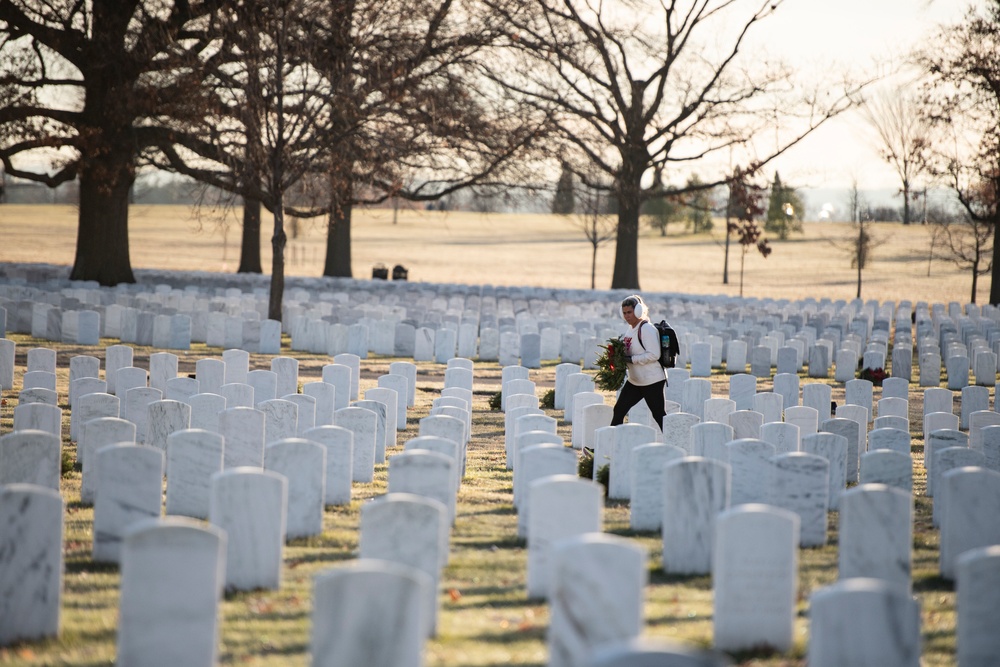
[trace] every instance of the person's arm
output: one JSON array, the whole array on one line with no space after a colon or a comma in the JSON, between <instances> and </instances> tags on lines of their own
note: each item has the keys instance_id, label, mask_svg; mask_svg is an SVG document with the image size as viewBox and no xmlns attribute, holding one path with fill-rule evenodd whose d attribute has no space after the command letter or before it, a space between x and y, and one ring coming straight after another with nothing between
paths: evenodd
<instances>
[{"instance_id":1,"label":"person's arm","mask_svg":"<svg viewBox=\"0 0 1000 667\"><path fill-rule=\"evenodd\" d=\"M642 332L640 341L638 346L642 351L633 354L630 359L633 364L640 365L656 362L658 362L660 355L658 333L655 327L649 321L643 321L640 325Z\"/></svg>"}]
</instances>

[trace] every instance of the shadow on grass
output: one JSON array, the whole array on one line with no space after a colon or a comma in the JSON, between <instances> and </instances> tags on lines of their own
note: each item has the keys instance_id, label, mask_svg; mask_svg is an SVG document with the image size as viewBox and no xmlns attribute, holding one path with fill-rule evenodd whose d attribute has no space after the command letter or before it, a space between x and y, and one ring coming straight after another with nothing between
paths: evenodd
<instances>
[{"instance_id":1,"label":"shadow on grass","mask_svg":"<svg viewBox=\"0 0 1000 667\"><path fill-rule=\"evenodd\" d=\"M502 645L519 643L527 641L539 641L544 643L546 641L547 625L543 624L533 624L526 626L516 627L508 631L493 633L481 633L477 635L473 635L472 639L486 643L498 644Z\"/></svg>"},{"instance_id":2,"label":"shadow on grass","mask_svg":"<svg viewBox=\"0 0 1000 667\"><path fill-rule=\"evenodd\" d=\"M223 652L220 656L219 664L230 664L248 661L251 657L258 656L284 656L290 658L299 658L303 655L308 653L310 649L309 645L305 643L295 643L278 647L269 644L264 646L250 654L239 654L231 652Z\"/></svg>"},{"instance_id":3,"label":"shadow on grass","mask_svg":"<svg viewBox=\"0 0 1000 667\"><path fill-rule=\"evenodd\" d=\"M119 565L115 563L96 562L88 559L83 560L67 560L64 564L64 572L67 574L78 574L83 573L90 574L113 573L118 573L119 569Z\"/></svg>"},{"instance_id":4,"label":"shadow on grass","mask_svg":"<svg viewBox=\"0 0 1000 667\"><path fill-rule=\"evenodd\" d=\"M463 589L463 596L457 601L445 601L445 608L451 611L457 611L486 608L495 610L508 609L528 609L538 607L541 601L529 599L524 596L523 586L513 589L485 588ZM474 599L480 596L488 598L487 602ZM496 596L508 596L513 595L521 597L502 597L498 600ZM467 598L471 598L468 602L464 602Z\"/></svg>"},{"instance_id":5,"label":"shadow on grass","mask_svg":"<svg viewBox=\"0 0 1000 667\"><path fill-rule=\"evenodd\" d=\"M650 568L648 573L650 585L657 584L682 584L689 587L700 590L712 590L712 584L711 577L707 575L690 575L674 574L666 572L661 568L658 567L654 568Z\"/></svg>"},{"instance_id":6,"label":"shadow on grass","mask_svg":"<svg viewBox=\"0 0 1000 667\"><path fill-rule=\"evenodd\" d=\"M461 546L461 548L474 550L489 551L496 549L524 549L526 546L526 541L522 538L518 538L514 536L510 536L497 539L479 540L467 540L460 538L453 538L452 543L453 546Z\"/></svg>"},{"instance_id":7,"label":"shadow on grass","mask_svg":"<svg viewBox=\"0 0 1000 667\"><path fill-rule=\"evenodd\" d=\"M929 575L925 576L916 576L913 580L913 592L954 592L955 587L953 582L944 578L939 575Z\"/></svg>"},{"instance_id":8,"label":"shadow on grass","mask_svg":"<svg viewBox=\"0 0 1000 667\"><path fill-rule=\"evenodd\" d=\"M512 505L503 505L498 507L493 507L489 509L468 512L464 511L458 517L459 521L466 517L495 515L508 516L516 515L516 511ZM489 507L489 506L485 501L482 505ZM507 493L509 494L511 490L507 488Z\"/></svg>"}]
</instances>

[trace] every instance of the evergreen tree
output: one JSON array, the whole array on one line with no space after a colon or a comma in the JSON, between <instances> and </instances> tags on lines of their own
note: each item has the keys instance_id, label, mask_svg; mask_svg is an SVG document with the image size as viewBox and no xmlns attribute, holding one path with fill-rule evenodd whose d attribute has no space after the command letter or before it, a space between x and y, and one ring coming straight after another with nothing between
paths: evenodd
<instances>
[{"instance_id":1,"label":"evergreen tree","mask_svg":"<svg viewBox=\"0 0 1000 667\"><path fill-rule=\"evenodd\" d=\"M552 204L552 213L564 215L569 215L575 213L574 177L572 172L564 161L560 174Z\"/></svg>"},{"instance_id":2,"label":"evergreen tree","mask_svg":"<svg viewBox=\"0 0 1000 667\"><path fill-rule=\"evenodd\" d=\"M708 190L697 188L703 183L698 176L694 175L687 180L687 187L693 189L686 199L686 216L689 228L695 233L707 232L713 228L712 216L712 203L710 194Z\"/></svg>"},{"instance_id":3,"label":"evergreen tree","mask_svg":"<svg viewBox=\"0 0 1000 667\"><path fill-rule=\"evenodd\" d=\"M802 232L802 223L801 216L804 210L804 202L794 189L782 183L779 174L775 171L765 222L765 231L776 233L781 240L786 240L791 232Z\"/></svg>"},{"instance_id":4,"label":"evergreen tree","mask_svg":"<svg viewBox=\"0 0 1000 667\"><path fill-rule=\"evenodd\" d=\"M676 197L662 194L646 201L642 208L642 214L648 217L648 222L651 227L658 230L662 236L666 236L668 225L672 222L677 222L683 220L684 212ZM664 192L663 187L659 185L659 192Z\"/></svg>"}]
</instances>

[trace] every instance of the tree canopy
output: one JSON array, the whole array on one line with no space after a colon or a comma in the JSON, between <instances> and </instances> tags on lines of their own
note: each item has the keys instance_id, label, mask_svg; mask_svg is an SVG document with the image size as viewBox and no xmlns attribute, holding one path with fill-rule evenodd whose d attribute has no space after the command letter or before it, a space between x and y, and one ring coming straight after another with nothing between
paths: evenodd
<instances>
[{"instance_id":1,"label":"tree canopy","mask_svg":"<svg viewBox=\"0 0 1000 667\"><path fill-rule=\"evenodd\" d=\"M845 82L808 91L796 85L790 70L747 52L748 35L781 8L781 0L753 3L728 0L652 3L638 11L634 4L614 1L595 4L577 0L530 0L511 7L487 0L505 19L507 27L507 54L492 75L498 85L553 119L558 150L584 181L593 168L607 181L610 194L618 203L618 232L612 288L639 289L637 250L640 211L644 200L702 189L709 190L728 181L726 166L696 186L670 187L669 182L697 163L727 164L734 151L747 154L758 166L768 162L823 123L853 105L859 87ZM754 144L753 136L777 123L785 130L770 149Z\"/></svg>"},{"instance_id":2,"label":"tree canopy","mask_svg":"<svg viewBox=\"0 0 1000 667\"><path fill-rule=\"evenodd\" d=\"M1000 58L1000 2L992 0L982 7L972 6L963 21L956 25L943 26L938 34L916 58L928 76L922 101L924 117L942 133L936 144L933 169L948 183L973 225L986 225L993 233L991 268L990 304L1000 304Z\"/></svg>"}]
</instances>

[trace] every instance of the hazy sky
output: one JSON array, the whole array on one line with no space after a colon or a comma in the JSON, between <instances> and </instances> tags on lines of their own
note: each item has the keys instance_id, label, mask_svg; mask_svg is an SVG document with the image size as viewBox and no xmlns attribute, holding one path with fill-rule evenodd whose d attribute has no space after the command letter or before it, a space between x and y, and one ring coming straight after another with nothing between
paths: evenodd
<instances>
[{"instance_id":1,"label":"hazy sky","mask_svg":"<svg viewBox=\"0 0 1000 667\"><path fill-rule=\"evenodd\" d=\"M786 0L757 37L766 39L768 48L805 73L839 64L856 69L874 71L874 62L894 58L898 60L928 37L938 25L958 23L973 2L981 6L981 0ZM855 177L861 188L898 188L900 183L891 168L878 157L870 128L856 112L849 112L832 121L776 163L784 182L800 187L849 187Z\"/></svg>"}]
</instances>

